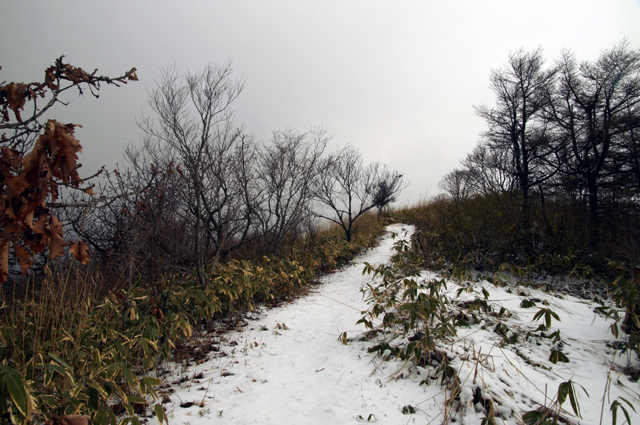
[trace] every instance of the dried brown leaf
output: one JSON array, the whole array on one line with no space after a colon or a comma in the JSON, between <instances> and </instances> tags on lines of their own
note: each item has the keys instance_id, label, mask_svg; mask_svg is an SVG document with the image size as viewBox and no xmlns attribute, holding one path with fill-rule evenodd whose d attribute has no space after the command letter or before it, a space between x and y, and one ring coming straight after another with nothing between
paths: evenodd
<instances>
[{"instance_id":1,"label":"dried brown leaf","mask_svg":"<svg viewBox=\"0 0 640 425\"><path fill-rule=\"evenodd\" d=\"M14 211L12 206L10 206L6 208L4 212L5 216L12 220L16 220L16 215Z\"/></svg>"},{"instance_id":2,"label":"dried brown leaf","mask_svg":"<svg viewBox=\"0 0 640 425\"><path fill-rule=\"evenodd\" d=\"M58 198L59 194L58 186L55 180L50 180L50 188L51 202L56 202Z\"/></svg>"},{"instance_id":3,"label":"dried brown leaf","mask_svg":"<svg viewBox=\"0 0 640 425\"><path fill-rule=\"evenodd\" d=\"M136 72L137 70L134 66L126 75L127 79L130 81L138 81L138 78Z\"/></svg>"},{"instance_id":4,"label":"dried brown leaf","mask_svg":"<svg viewBox=\"0 0 640 425\"><path fill-rule=\"evenodd\" d=\"M21 162L20 153L16 150L7 148L5 147L1 147L2 156L0 159L1 163L11 168L16 169L20 168Z\"/></svg>"},{"instance_id":5,"label":"dried brown leaf","mask_svg":"<svg viewBox=\"0 0 640 425\"><path fill-rule=\"evenodd\" d=\"M50 228L50 241L49 245L50 253L50 260L61 256L64 254L64 247L63 230L62 225L59 221L55 216L51 215Z\"/></svg>"},{"instance_id":6,"label":"dried brown leaf","mask_svg":"<svg viewBox=\"0 0 640 425\"><path fill-rule=\"evenodd\" d=\"M20 264L22 274L25 274L32 264L32 260L30 251L24 247L20 245L14 245L14 249L16 253L16 256Z\"/></svg>"},{"instance_id":7,"label":"dried brown leaf","mask_svg":"<svg viewBox=\"0 0 640 425\"><path fill-rule=\"evenodd\" d=\"M34 211L30 211L26 216L24 220L24 222L29 228L33 230L34 226L33 220L34 216Z\"/></svg>"},{"instance_id":8,"label":"dried brown leaf","mask_svg":"<svg viewBox=\"0 0 640 425\"><path fill-rule=\"evenodd\" d=\"M3 86L1 89L5 90L7 101L10 107L14 112L16 116L17 122L22 122L19 111L24 109L26 98L25 93L28 87L28 84L18 83L14 83Z\"/></svg>"},{"instance_id":9,"label":"dried brown leaf","mask_svg":"<svg viewBox=\"0 0 640 425\"><path fill-rule=\"evenodd\" d=\"M30 187L29 181L28 183L26 176L27 175L21 174L20 175L6 178L5 180L6 186L7 184L5 193L8 198L18 198L26 188Z\"/></svg>"},{"instance_id":10,"label":"dried brown leaf","mask_svg":"<svg viewBox=\"0 0 640 425\"><path fill-rule=\"evenodd\" d=\"M26 173L31 176L34 175L41 176L46 172L66 183L71 181L80 179L77 170L77 153L83 150L78 140L73 137L76 124L63 124L53 120L48 120L44 133L39 137L32 151L27 155L23 161L23 166ZM46 178L51 178L48 174Z\"/></svg>"},{"instance_id":11,"label":"dried brown leaf","mask_svg":"<svg viewBox=\"0 0 640 425\"><path fill-rule=\"evenodd\" d=\"M56 68L55 66L51 66L45 70L45 84L51 91L56 90L60 87L58 85L53 82L56 80Z\"/></svg>"},{"instance_id":12,"label":"dried brown leaf","mask_svg":"<svg viewBox=\"0 0 640 425\"><path fill-rule=\"evenodd\" d=\"M75 259L83 264L87 264L90 259L89 248L85 241L79 241L72 244L69 251L74 255Z\"/></svg>"}]
</instances>

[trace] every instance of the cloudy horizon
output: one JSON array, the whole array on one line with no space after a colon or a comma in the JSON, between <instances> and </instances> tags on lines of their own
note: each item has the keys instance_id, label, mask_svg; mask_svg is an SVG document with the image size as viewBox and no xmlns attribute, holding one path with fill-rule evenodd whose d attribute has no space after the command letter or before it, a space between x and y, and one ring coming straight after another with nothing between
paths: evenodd
<instances>
[{"instance_id":1,"label":"cloudy horizon","mask_svg":"<svg viewBox=\"0 0 640 425\"><path fill-rule=\"evenodd\" d=\"M334 137L329 148L350 144L358 148L367 161L381 160L404 175L411 184L399 198L403 205L438 193L438 181L472 150L485 127L473 107L494 102L488 79L490 69L502 67L511 51L541 47L550 65L564 48L572 50L579 60L594 60L600 52L626 39L632 49L640 48L640 0L580 1L414 1L229 1L149 2L16 1L0 0L0 31L3 42L0 46L0 81L42 81L43 71L62 54L70 64L91 71L97 67L101 75L118 76L136 66L140 81L119 88L104 86L97 100L88 95L78 99L76 92L65 96L70 106L57 106L52 115L59 120L83 125L76 133L84 147L82 175L88 175L103 164L110 168L123 163L123 146L140 141L136 118L151 112L147 104L148 92L153 89L162 69L174 65L182 71L199 72L207 63L232 61L236 76L246 79L245 89L234 105L235 120L259 140L268 141L273 130L324 126Z\"/></svg>"}]
</instances>

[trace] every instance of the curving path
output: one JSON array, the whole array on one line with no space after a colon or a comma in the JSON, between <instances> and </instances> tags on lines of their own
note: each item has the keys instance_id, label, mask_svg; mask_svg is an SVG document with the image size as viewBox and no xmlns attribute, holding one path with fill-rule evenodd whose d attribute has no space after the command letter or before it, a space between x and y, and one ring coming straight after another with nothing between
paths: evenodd
<instances>
[{"instance_id":1,"label":"curving path","mask_svg":"<svg viewBox=\"0 0 640 425\"><path fill-rule=\"evenodd\" d=\"M346 330L350 337L364 330L364 326L354 324L360 319L360 311L366 308L360 289L371 277L362 275L363 262L379 264L387 262L391 254L394 241L388 232L379 246L356 258L350 266L323 278L319 290L282 307L267 311L256 320L251 320L245 330L227 335L227 343L221 349L230 355L200 364L188 373L190 377L201 373L202 377L175 387L176 393L170 397L174 402L165 405L171 424L210 424L215 423L238 424L337 424L373 421L391 424L404 424L422 415L402 415L404 405L415 405L430 397L425 391L437 393L439 388L419 386L420 377L388 381L398 366L394 363L385 363L377 370L363 343L354 342L344 345L337 338ZM388 230L408 237L409 226L393 225ZM181 408L179 400L196 402L190 408Z\"/></svg>"}]
</instances>

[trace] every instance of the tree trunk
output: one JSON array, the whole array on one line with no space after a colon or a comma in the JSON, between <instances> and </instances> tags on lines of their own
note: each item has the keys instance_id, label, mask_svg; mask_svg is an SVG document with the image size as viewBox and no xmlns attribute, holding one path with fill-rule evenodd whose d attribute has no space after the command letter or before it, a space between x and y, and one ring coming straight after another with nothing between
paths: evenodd
<instances>
[{"instance_id":1,"label":"tree trunk","mask_svg":"<svg viewBox=\"0 0 640 425\"><path fill-rule=\"evenodd\" d=\"M347 242L350 242L352 238L352 230L350 226L348 227L350 228L345 229L346 238Z\"/></svg>"},{"instance_id":2,"label":"tree trunk","mask_svg":"<svg viewBox=\"0 0 640 425\"><path fill-rule=\"evenodd\" d=\"M196 201L196 213L194 230L195 246L196 268L196 275L201 288L205 290L206 284L206 279L204 269L204 258L202 238L203 234L202 217L202 206L201 193L200 176L196 173L194 181L194 189Z\"/></svg>"},{"instance_id":3,"label":"tree trunk","mask_svg":"<svg viewBox=\"0 0 640 425\"><path fill-rule=\"evenodd\" d=\"M589 220L590 242L593 246L596 246L599 240L599 218L598 211L599 207L598 196L598 188L596 175L587 175L588 200L589 206Z\"/></svg>"}]
</instances>

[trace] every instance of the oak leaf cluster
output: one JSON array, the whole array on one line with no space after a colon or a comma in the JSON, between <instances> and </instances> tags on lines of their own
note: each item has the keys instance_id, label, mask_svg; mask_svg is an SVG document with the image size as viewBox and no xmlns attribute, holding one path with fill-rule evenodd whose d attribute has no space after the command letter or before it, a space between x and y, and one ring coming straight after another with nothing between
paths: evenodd
<instances>
[{"instance_id":1,"label":"oak leaf cluster","mask_svg":"<svg viewBox=\"0 0 640 425\"><path fill-rule=\"evenodd\" d=\"M48 251L49 260L64 255L66 244L63 237L63 226L48 206L60 199L59 185L79 189L81 181L78 171L78 155L83 149L74 135L76 124L64 124L51 119L39 124L39 118L50 108L58 102L58 94L74 86L82 94L82 86L87 87L96 97L101 83L117 85L137 80L135 67L117 79L97 75L97 70L91 73L65 63L61 56L53 65L45 70L44 82L0 84L0 129L1 133L0 160L0 284L5 282L9 274L9 262L11 246L23 274L33 265L35 255ZM88 245L82 240L70 245L69 252L81 263L86 264L90 258ZM35 141L27 153L15 148L31 135ZM22 114L28 101L33 104L33 114L24 120ZM81 190L90 195L94 195L90 187ZM44 105L37 105L38 98L46 99ZM7 137L8 130L14 132L13 137ZM12 123L12 112L15 119Z\"/></svg>"},{"instance_id":2,"label":"oak leaf cluster","mask_svg":"<svg viewBox=\"0 0 640 425\"><path fill-rule=\"evenodd\" d=\"M0 180L3 190L0 194L0 220L3 224L2 237L0 244L0 282L5 282L9 272L8 256L10 245L13 246L23 274L32 265L34 255L49 249L49 258L53 259L64 255L64 243L62 225L46 206L48 201L55 202L59 197L58 181L77 186L80 179L77 170L77 154L83 149L74 135L75 124L63 124L51 119L46 125L44 134L39 137L32 151L23 159L16 150L3 147L0 162ZM72 245L71 251L80 262L85 263L89 260L87 243L79 241Z\"/></svg>"}]
</instances>

